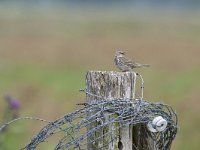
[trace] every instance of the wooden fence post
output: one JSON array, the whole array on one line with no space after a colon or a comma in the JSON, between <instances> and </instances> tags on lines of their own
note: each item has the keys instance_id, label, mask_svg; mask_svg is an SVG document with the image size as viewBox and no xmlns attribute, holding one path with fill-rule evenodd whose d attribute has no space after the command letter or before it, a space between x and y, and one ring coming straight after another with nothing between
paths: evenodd
<instances>
[{"instance_id":1,"label":"wooden fence post","mask_svg":"<svg viewBox=\"0 0 200 150\"><path fill-rule=\"evenodd\" d=\"M98 97L87 94L86 98L86 102L88 103L92 103L93 101L97 101L102 100L101 96L102 97L107 100L120 99L118 98L127 99L134 99L135 95L136 73L132 72L123 72L103 71L88 71L86 77L86 89L89 93L100 96L100 97ZM121 128L117 131L111 131L112 127L105 128L105 127L101 129L101 132L96 133L92 135L88 141L94 141L95 139L99 139L94 142L87 145L87 150L97 150L101 148L102 147L104 147L103 150L133 150L135 149L133 145L133 144L137 145L139 149L143 149L143 147L150 147L144 145L148 144L147 145L151 143L152 145L152 141L148 140L149 139L147 135L142 132L141 130L145 129L145 127L139 125L134 127L130 126ZM118 141L107 144L109 143L107 142L112 140L105 136L102 136L107 132L117 132L117 134L120 134L122 145L123 143L123 148L118 148ZM96 126L98 126L97 122L91 125L87 130L90 130ZM137 143L138 140L135 140L140 136L145 139L140 140L140 143ZM120 126L117 123L116 126ZM150 148L146 149L144 150L150 150L148 149ZM145 131L145 133L147 132L149 131ZM139 144L141 145L143 146L139 146ZM101 137L103 138L98 138Z\"/></svg>"}]
</instances>

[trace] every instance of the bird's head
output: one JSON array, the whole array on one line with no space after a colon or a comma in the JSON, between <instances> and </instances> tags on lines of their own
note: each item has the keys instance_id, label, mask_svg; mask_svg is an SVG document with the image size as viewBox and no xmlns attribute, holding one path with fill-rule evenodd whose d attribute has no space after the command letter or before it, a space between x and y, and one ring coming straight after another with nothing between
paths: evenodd
<instances>
[{"instance_id":1,"label":"bird's head","mask_svg":"<svg viewBox=\"0 0 200 150\"><path fill-rule=\"evenodd\" d=\"M116 55L126 55L124 54L126 53L121 50L117 50L116 53Z\"/></svg>"}]
</instances>

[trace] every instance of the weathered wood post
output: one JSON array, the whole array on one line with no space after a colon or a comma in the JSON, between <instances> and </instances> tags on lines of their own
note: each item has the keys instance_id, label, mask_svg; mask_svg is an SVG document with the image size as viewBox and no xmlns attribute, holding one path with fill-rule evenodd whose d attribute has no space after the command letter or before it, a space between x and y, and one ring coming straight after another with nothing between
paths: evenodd
<instances>
[{"instance_id":1,"label":"weathered wood post","mask_svg":"<svg viewBox=\"0 0 200 150\"><path fill-rule=\"evenodd\" d=\"M134 89L135 91L135 86L136 74L133 72L123 72L103 71L105 72L97 71L89 71L86 76L86 87L87 91L98 96L103 97L108 100L110 100L122 98L133 99L135 94ZM120 132L121 136L121 141L123 144L124 150L131 150L132 148L132 127L128 127L126 128L122 128ZM93 149L97 147L101 147L110 139L103 138L101 139L100 139L96 142L92 144L88 144L88 150L95 150ZM107 146L103 148L106 150L118 150L118 142L110 144ZM92 95L87 95L86 101L90 104L92 101L103 100L98 97L90 96ZM105 134L106 133L103 130L101 134ZM103 135L95 135L100 137ZM98 137L93 137L96 138Z\"/></svg>"},{"instance_id":2,"label":"weathered wood post","mask_svg":"<svg viewBox=\"0 0 200 150\"><path fill-rule=\"evenodd\" d=\"M87 103L91 103L94 101L102 100L103 99L99 97L102 97L106 99L104 100L123 99L134 99L135 95L136 73L134 72L124 72L102 71L88 71L86 77L86 89L89 93L100 96L98 97L87 94L86 98L87 102ZM102 132L99 132L90 137L89 141L93 141L94 139L98 139L94 143L90 143L87 145L87 149L90 150L97 150L101 148L101 147L105 147L102 149L109 150L119 150L118 145L118 141L114 143L114 142L108 144L108 141L112 140L107 138L109 137L102 136L107 132L118 132L118 134L120 134L122 145L123 143L123 149L121 150L133 150L135 149L133 145L133 144L142 149L149 150L152 148L145 149L145 147L150 147L147 145L153 142L147 139L149 137L140 130L145 130L145 127L143 127L139 125L139 126L132 127L132 126L120 128L118 131L108 131L113 129L111 128L113 127L104 128L103 127ZM98 123L96 122L87 129L90 130L96 126L98 126ZM139 136L144 139L140 139L140 143L137 143L138 139L137 141L138 135ZM149 131L145 131L145 133L147 132ZM99 139L99 137L103 137L101 138ZM139 146L139 144L141 145L143 146ZM117 123L116 126L118 125Z\"/></svg>"}]
</instances>

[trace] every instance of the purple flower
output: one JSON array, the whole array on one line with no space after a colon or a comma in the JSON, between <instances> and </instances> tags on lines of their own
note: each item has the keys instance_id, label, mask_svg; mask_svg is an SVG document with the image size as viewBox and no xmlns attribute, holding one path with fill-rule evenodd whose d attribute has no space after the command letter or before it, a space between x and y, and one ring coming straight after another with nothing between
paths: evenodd
<instances>
[{"instance_id":1,"label":"purple flower","mask_svg":"<svg viewBox=\"0 0 200 150\"><path fill-rule=\"evenodd\" d=\"M5 97L5 101L6 100L8 104L11 109L19 109L20 107L20 102L16 99L10 95L6 95Z\"/></svg>"}]
</instances>

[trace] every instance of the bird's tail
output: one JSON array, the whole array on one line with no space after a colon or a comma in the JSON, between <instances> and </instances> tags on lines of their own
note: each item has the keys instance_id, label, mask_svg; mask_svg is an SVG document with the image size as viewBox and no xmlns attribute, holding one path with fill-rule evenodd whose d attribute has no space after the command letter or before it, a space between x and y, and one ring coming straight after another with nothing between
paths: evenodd
<instances>
[{"instance_id":1,"label":"bird's tail","mask_svg":"<svg viewBox=\"0 0 200 150\"><path fill-rule=\"evenodd\" d=\"M141 67L150 67L150 65L148 64L142 64Z\"/></svg>"}]
</instances>

